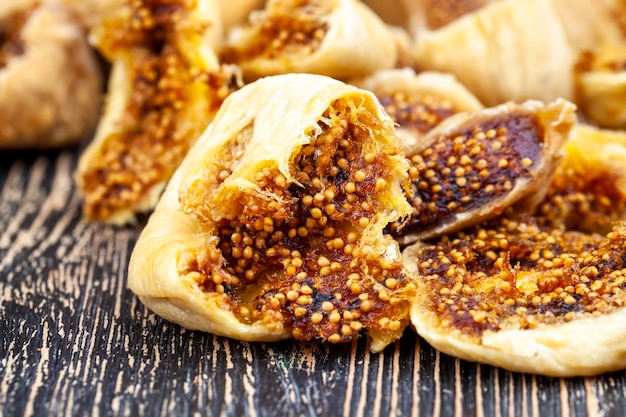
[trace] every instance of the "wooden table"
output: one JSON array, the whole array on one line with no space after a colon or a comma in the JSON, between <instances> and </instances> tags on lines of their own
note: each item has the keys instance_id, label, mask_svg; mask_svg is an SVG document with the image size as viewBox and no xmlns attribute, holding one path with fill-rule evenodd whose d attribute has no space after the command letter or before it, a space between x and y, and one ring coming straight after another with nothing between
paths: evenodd
<instances>
[{"instance_id":1,"label":"wooden table","mask_svg":"<svg viewBox=\"0 0 626 417\"><path fill-rule=\"evenodd\" d=\"M618 372L594 378L558 379L513 373L462 361L440 354L408 330L400 341L379 354L369 353L365 337L346 345L286 341L272 344L245 343L181 328L152 315L125 286L128 258L143 224L121 229L81 222L80 203L72 178L78 157L75 149L49 153L1 152L0 161L0 416L82 415L86 416L137 415L155 416L198 415L253 416L342 416L626 416L626 372Z\"/></svg>"}]
</instances>

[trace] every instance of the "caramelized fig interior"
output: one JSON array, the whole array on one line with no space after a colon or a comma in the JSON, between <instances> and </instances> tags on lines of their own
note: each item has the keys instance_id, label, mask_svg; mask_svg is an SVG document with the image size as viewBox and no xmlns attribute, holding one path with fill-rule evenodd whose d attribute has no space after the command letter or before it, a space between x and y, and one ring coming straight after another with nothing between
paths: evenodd
<instances>
[{"instance_id":1,"label":"caramelized fig interior","mask_svg":"<svg viewBox=\"0 0 626 417\"><path fill-rule=\"evenodd\" d=\"M412 94L401 91L397 91L392 93L378 96L381 103L389 115L400 127L409 129L424 134L431 130L446 118L458 112L451 101L447 99L426 94Z\"/></svg>"},{"instance_id":2,"label":"caramelized fig interior","mask_svg":"<svg viewBox=\"0 0 626 417\"><path fill-rule=\"evenodd\" d=\"M550 227L589 233L609 233L615 222L626 220L626 168L623 162L626 158L626 133L596 128L589 125L578 124L573 130L568 142L564 145L565 157L556 169L545 198L535 211L537 216Z\"/></svg>"},{"instance_id":3,"label":"caramelized fig interior","mask_svg":"<svg viewBox=\"0 0 626 417\"><path fill-rule=\"evenodd\" d=\"M379 71L365 78L350 81L355 85L373 92L378 98L385 110L396 124L396 134L406 142L407 148L411 149L421 146L422 138L445 119L457 113L474 111L482 109L482 105L471 92L470 92L450 74L426 71L418 74L412 69L407 68Z\"/></svg>"},{"instance_id":4,"label":"caramelized fig interior","mask_svg":"<svg viewBox=\"0 0 626 417\"><path fill-rule=\"evenodd\" d=\"M269 161L254 172L246 174L245 183L255 192L244 192L237 186L246 170L248 146L255 125L250 125L214 154L201 179L194 181L180 197L183 210L201 220L206 231L215 237L212 244L181 253L178 265L180 275L192 277L203 292L221 295L224 303L243 324L262 322L271 330L284 327L297 339L321 338L333 342L349 341L365 328L374 338L373 349L379 350L400 335L408 322L408 301L414 290L411 280L402 270L397 243L381 233L387 223L408 208L402 198L400 183L406 174L406 166L397 143L367 109L359 105L357 99L342 99L335 101L305 134L311 139L289 157L289 172L282 172L278 165ZM218 216L214 205L221 204Z\"/></svg>"},{"instance_id":5,"label":"caramelized fig interior","mask_svg":"<svg viewBox=\"0 0 626 417\"><path fill-rule=\"evenodd\" d=\"M235 45L225 47L221 55L225 61L235 63L261 57L268 59L277 59L284 55L298 55L307 56L315 52L323 41L328 29L327 15L331 13L336 6L336 0L276 0L268 2L267 6L263 13L253 14L249 27L244 27L244 30L252 30L250 42L241 48Z\"/></svg>"},{"instance_id":6,"label":"caramelized fig interior","mask_svg":"<svg viewBox=\"0 0 626 417\"><path fill-rule=\"evenodd\" d=\"M408 154L412 165L409 170L410 182L407 196L413 207L413 214L407 223L395 223L390 229L402 244L455 231L501 214L505 208L527 196L532 196L528 204L534 207L545 193L549 179L561 157L561 147L575 120L574 107L561 101L545 108L537 103L529 103L521 106L507 105L468 114L460 114L450 118L433 130Z\"/></svg>"},{"instance_id":7,"label":"caramelized fig interior","mask_svg":"<svg viewBox=\"0 0 626 417\"><path fill-rule=\"evenodd\" d=\"M251 82L266 76L291 73L322 74L340 80L362 77L378 70L392 68L397 61L401 43L381 19L359 0L269 0L263 10L251 14L248 24L232 28L228 33L221 51L222 61L239 65L246 81Z\"/></svg>"},{"instance_id":8,"label":"caramelized fig interior","mask_svg":"<svg viewBox=\"0 0 626 417\"><path fill-rule=\"evenodd\" d=\"M85 200L83 207L85 215L91 220L105 220L118 210L123 210L139 205L150 193L153 188L167 180L180 164L190 147L205 127L223 99L237 87L236 79L225 72L209 72L194 74L176 51L167 46L155 54L148 54L133 62L132 73L127 75L132 81L131 92L121 125L102 142L98 157L81 175ZM207 100L208 107L184 108L199 95ZM194 121L185 120L181 115L190 110L196 113Z\"/></svg>"},{"instance_id":9,"label":"caramelized fig interior","mask_svg":"<svg viewBox=\"0 0 626 417\"><path fill-rule=\"evenodd\" d=\"M543 228L532 218L508 219L502 218L485 225L476 227L465 232L443 237L432 243L421 243L407 249L405 259L419 275L426 291L421 292L414 311L417 316L430 315L433 325L441 329L456 330L465 335L480 336L489 331L532 329L542 325L565 323L576 319L610 314L624 307L626 299L626 266L625 261L626 228L622 222L605 236Z\"/></svg>"},{"instance_id":10,"label":"caramelized fig interior","mask_svg":"<svg viewBox=\"0 0 626 417\"><path fill-rule=\"evenodd\" d=\"M115 59L109 90L109 103L90 151L84 155L79 174L79 180L85 195L83 209L87 219L116 222L117 216L124 222L129 216L118 214L148 210L172 174L226 97L239 86L236 73L225 67L212 67L200 57L200 45L195 45L196 50L184 46L203 40L204 25L192 19L192 2L178 1L147 1L136 4L129 21L110 18L100 32L100 49Z\"/></svg>"}]
</instances>

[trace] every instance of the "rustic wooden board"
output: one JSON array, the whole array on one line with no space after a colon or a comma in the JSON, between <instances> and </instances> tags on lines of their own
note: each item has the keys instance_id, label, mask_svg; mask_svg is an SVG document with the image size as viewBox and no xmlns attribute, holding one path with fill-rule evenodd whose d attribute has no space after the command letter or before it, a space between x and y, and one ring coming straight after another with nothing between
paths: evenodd
<instances>
[{"instance_id":1,"label":"rustic wooden board","mask_svg":"<svg viewBox=\"0 0 626 417\"><path fill-rule=\"evenodd\" d=\"M626 373L618 372L594 378L555 379L514 373L462 361L438 353L411 332L380 354L370 354L364 337L349 345L307 344L288 341L272 344L244 343L180 328L149 313L125 286L127 262L142 225L120 229L82 223L79 200L72 179L78 152L68 150L52 153L30 153L2 152L0 159L0 416L84 415L89 416L129 415L169 416L180 415L269 416L513 416L626 416Z\"/></svg>"}]
</instances>

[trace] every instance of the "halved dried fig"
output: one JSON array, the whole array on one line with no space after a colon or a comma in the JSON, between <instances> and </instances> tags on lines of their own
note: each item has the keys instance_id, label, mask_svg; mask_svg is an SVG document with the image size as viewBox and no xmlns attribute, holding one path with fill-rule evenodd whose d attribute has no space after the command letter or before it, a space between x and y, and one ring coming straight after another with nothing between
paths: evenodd
<instances>
[{"instance_id":1,"label":"halved dried fig","mask_svg":"<svg viewBox=\"0 0 626 417\"><path fill-rule=\"evenodd\" d=\"M94 36L102 53L113 61L106 109L97 129L95 138L80 158L76 180L84 197L83 211L87 219L119 224L132 221L136 213L149 210L154 206L166 183L191 146L209 123L225 97L240 86L237 68L219 65L215 54L209 45L219 27L215 20L215 3L207 0L190 1L180 0L144 0L133 2L113 16L107 18L101 27L94 29Z\"/></svg>"},{"instance_id":2,"label":"halved dried fig","mask_svg":"<svg viewBox=\"0 0 626 417\"><path fill-rule=\"evenodd\" d=\"M414 209L409 221L394 223L390 229L402 245L459 230L498 215L514 203L518 203L518 209L530 210L538 204L545 194L552 174L562 157L561 148L576 120L575 106L562 99L548 105L531 101L518 105L511 103L471 113L462 113L449 117L423 137L407 154L412 164L410 171L410 186L406 194Z\"/></svg>"},{"instance_id":3,"label":"halved dried fig","mask_svg":"<svg viewBox=\"0 0 626 417\"><path fill-rule=\"evenodd\" d=\"M410 68L379 71L363 79L351 80L352 84L371 91L376 95L388 114L397 125L396 132L406 143L409 148L419 146L422 137L449 116L461 112L475 111L484 108L475 96L471 93L450 74L431 72L424 72L417 74Z\"/></svg>"},{"instance_id":4,"label":"halved dried fig","mask_svg":"<svg viewBox=\"0 0 626 417\"><path fill-rule=\"evenodd\" d=\"M230 32L222 52L222 59L241 66L246 80L253 80L268 75L283 74L292 72L321 74L344 80L355 77L361 77L381 69L391 68L396 64L397 52L394 36L384 23L369 9L358 0L269 0L264 11L252 15L248 25L235 28Z\"/></svg>"},{"instance_id":5,"label":"halved dried fig","mask_svg":"<svg viewBox=\"0 0 626 417\"><path fill-rule=\"evenodd\" d=\"M147 306L161 316L187 327L245 340L275 340L290 337L305 340L320 338L334 343L352 340L363 328L372 338L371 350L378 351L401 335L408 322L408 301L413 295L412 278L403 272L398 244L383 232L387 224L411 212L400 184L407 179L408 164L393 130L393 124L372 93L320 75L294 74L265 78L248 85L226 99L217 116L176 173L136 245L129 267L129 286Z\"/></svg>"},{"instance_id":6,"label":"halved dried fig","mask_svg":"<svg viewBox=\"0 0 626 417\"><path fill-rule=\"evenodd\" d=\"M626 224L621 222L605 236L540 227L532 218L513 220L501 218L488 224L430 242L419 242L403 251L404 264L418 277L419 286L411 308L411 320L418 333L434 347L445 353L464 359L490 364L514 371L556 376L572 376L593 375L626 367Z\"/></svg>"},{"instance_id":7,"label":"halved dried fig","mask_svg":"<svg viewBox=\"0 0 626 417\"><path fill-rule=\"evenodd\" d=\"M621 131L606 130L578 123L573 129L569 140L564 144L565 157L556 169L544 201L537 208L535 212L547 226L585 232L608 233L616 221L626 221L626 133Z\"/></svg>"}]
</instances>

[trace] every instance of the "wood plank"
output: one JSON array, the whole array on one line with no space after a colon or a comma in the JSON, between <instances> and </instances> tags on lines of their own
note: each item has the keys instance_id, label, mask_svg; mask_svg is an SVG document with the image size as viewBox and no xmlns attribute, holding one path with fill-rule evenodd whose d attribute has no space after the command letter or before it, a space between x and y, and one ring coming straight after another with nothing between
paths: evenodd
<instances>
[{"instance_id":1,"label":"wood plank","mask_svg":"<svg viewBox=\"0 0 626 417\"><path fill-rule=\"evenodd\" d=\"M382 417L389 416L495 416L509 417L545 416L626 416L626 373L617 372L594 378L559 379L512 373L488 366L464 362L436 352L409 329L400 341L378 354L370 354L365 338L343 345L286 341L270 344L241 342L183 329L150 314L126 287L126 272L130 253L142 226L115 228L81 222L80 200L71 177L78 157L74 150L49 153L6 152L0 155L0 415L46 416L51 415L145 415L304 416L333 415Z\"/></svg>"}]
</instances>

